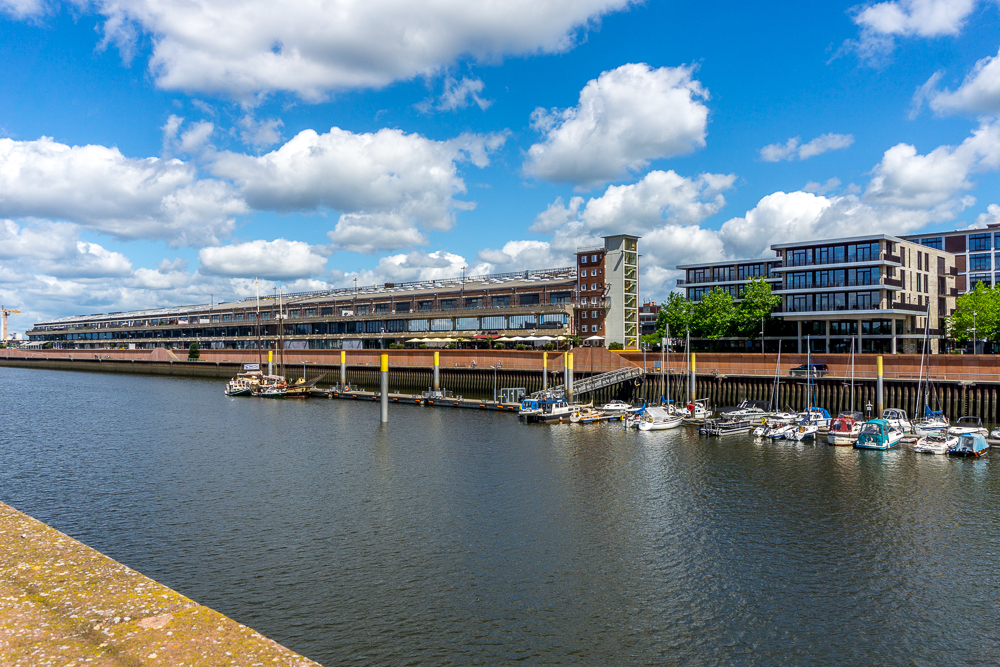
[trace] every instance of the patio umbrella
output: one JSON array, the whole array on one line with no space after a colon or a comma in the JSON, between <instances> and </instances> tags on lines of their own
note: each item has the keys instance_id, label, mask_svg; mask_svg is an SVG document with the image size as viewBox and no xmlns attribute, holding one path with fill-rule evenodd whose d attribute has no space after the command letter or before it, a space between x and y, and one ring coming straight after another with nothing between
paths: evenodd
<instances>
[{"instance_id":1,"label":"patio umbrella","mask_svg":"<svg viewBox=\"0 0 1000 667\"><path fill-rule=\"evenodd\" d=\"M583 340L588 341L593 341L604 340L604 337L594 335Z\"/></svg>"}]
</instances>

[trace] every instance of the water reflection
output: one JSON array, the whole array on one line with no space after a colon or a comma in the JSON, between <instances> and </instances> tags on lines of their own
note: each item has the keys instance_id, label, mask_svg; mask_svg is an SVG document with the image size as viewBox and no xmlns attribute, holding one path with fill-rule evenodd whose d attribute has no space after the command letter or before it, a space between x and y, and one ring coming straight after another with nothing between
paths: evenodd
<instances>
[{"instance_id":1,"label":"water reflection","mask_svg":"<svg viewBox=\"0 0 1000 667\"><path fill-rule=\"evenodd\" d=\"M995 458L977 461L796 443L701 438L692 430L626 432L620 424L524 426L508 415L391 405L390 424L379 424L377 403L226 399L218 382L0 369L0 498L134 567L326 664L469 663L595 664L872 663L991 662L1000 646L995 632L966 632L971 618L983 629L997 623L995 549L1000 529L992 503L998 490Z\"/></svg>"}]
</instances>

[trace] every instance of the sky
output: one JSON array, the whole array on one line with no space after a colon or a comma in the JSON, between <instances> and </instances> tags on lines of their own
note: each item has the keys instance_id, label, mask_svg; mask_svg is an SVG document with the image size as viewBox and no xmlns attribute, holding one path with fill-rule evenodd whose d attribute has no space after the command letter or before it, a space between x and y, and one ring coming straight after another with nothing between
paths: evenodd
<instances>
[{"instance_id":1,"label":"sky","mask_svg":"<svg viewBox=\"0 0 1000 667\"><path fill-rule=\"evenodd\" d=\"M677 264L772 255L771 243L875 233L902 234L1000 223L1000 9L996 0L901 0L868 4L825 2L630 2L626 0L510 0L479 4L458 0L343 0L288 2L269 0L0 0L0 304L23 311L9 321L14 332L60 316L234 300L280 289L293 292L345 286L571 266L576 247L600 244L600 236L627 232L641 236L640 299L662 301L675 286Z\"/></svg>"}]
</instances>

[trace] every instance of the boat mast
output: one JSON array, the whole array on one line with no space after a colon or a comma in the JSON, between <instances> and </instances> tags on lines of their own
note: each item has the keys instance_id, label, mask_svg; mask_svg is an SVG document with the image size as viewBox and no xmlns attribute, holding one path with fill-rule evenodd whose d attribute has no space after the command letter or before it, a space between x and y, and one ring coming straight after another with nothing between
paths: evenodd
<instances>
[{"instance_id":1,"label":"boat mast","mask_svg":"<svg viewBox=\"0 0 1000 667\"><path fill-rule=\"evenodd\" d=\"M806 408L806 412L809 413L809 407L808 403L812 402L811 389L811 377L812 373L811 362L811 348L810 335L807 334L807 363L806 368L807 382L806 401L807 403Z\"/></svg>"},{"instance_id":2,"label":"boat mast","mask_svg":"<svg viewBox=\"0 0 1000 667\"><path fill-rule=\"evenodd\" d=\"M776 413L780 408L778 405L780 398L779 399L780 376L779 377L780 369L781 341L779 338L779 347L776 365L775 379L773 393L773 399L772 408Z\"/></svg>"},{"instance_id":3,"label":"boat mast","mask_svg":"<svg viewBox=\"0 0 1000 667\"><path fill-rule=\"evenodd\" d=\"M278 325L279 343L279 366L280 370L279 375L284 376L284 356L283 333L283 325L284 315L282 303L282 298L281 287L278 291L279 319Z\"/></svg>"},{"instance_id":4,"label":"boat mast","mask_svg":"<svg viewBox=\"0 0 1000 667\"><path fill-rule=\"evenodd\" d=\"M851 359L851 392L850 409L853 415L854 409L854 395L855 391L854 386L854 367L855 362L854 357L855 340L852 336Z\"/></svg>"},{"instance_id":5,"label":"boat mast","mask_svg":"<svg viewBox=\"0 0 1000 667\"><path fill-rule=\"evenodd\" d=\"M927 307L927 313L925 317L925 334L922 349L920 371L918 378L917 402L915 408L914 418L918 417L920 413L919 408L921 396L921 387L923 383L923 373L925 356L927 355L929 346L929 301ZM927 403L925 398L925 408Z\"/></svg>"},{"instance_id":6,"label":"boat mast","mask_svg":"<svg viewBox=\"0 0 1000 667\"><path fill-rule=\"evenodd\" d=\"M669 361L669 323L666 323L665 336L664 340L661 340L661 351L665 357L664 367L662 372L665 372L665 389L667 406L669 410L671 405L670 396L670 384Z\"/></svg>"},{"instance_id":7,"label":"boat mast","mask_svg":"<svg viewBox=\"0 0 1000 667\"><path fill-rule=\"evenodd\" d=\"M259 284L259 280L255 278L256 310L256 334L258 346L257 345L258 353L258 369L262 371L263 367L261 343L260 322L260 307Z\"/></svg>"},{"instance_id":8,"label":"boat mast","mask_svg":"<svg viewBox=\"0 0 1000 667\"><path fill-rule=\"evenodd\" d=\"M687 386L688 402L689 405L693 403L692 391L690 377L690 332L688 329L686 333L685 356L686 361L685 368L685 377Z\"/></svg>"}]
</instances>

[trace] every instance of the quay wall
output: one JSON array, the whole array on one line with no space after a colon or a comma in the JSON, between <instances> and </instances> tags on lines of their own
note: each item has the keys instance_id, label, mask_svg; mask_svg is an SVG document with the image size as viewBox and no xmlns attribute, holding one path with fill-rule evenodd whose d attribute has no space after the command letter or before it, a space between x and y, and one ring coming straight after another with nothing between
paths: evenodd
<instances>
[{"instance_id":1,"label":"quay wall","mask_svg":"<svg viewBox=\"0 0 1000 667\"><path fill-rule=\"evenodd\" d=\"M179 666L272 665L282 667L312 667L315 663L227 617L188 598L7 505L0 504L0 664L11 666L62 665L170 665Z\"/></svg>"},{"instance_id":2,"label":"quay wall","mask_svg":"<svg viewBox=\"0 0 1000 667\"><path fill-rule=\"evenodd\" d=\"M64 370L146 374L225 380L234 376L243 362L257 362L256 354L233 350L205 350L197 362L160 350L54 350L34 351L0 350L0 365ZM990 423L1000 423L1000 357L984 355L933 355L923 375L932 379L931 408L944 410L953 419L963 415L975 415ZM494 387L524 387L529 393L542 388L542 353L530 351L442 350L440 354L441 387L468 397L491 398ZM701 353L696 355L697 398L708 398L713 406L735 405L744 399L770 400L773 392L777 355ZM806 355L781 355L778 407L800 410L813 402L834 414L850 408L851 355L812 355L812 363L827 363L831 373L815 381L814 402L807 399L804 378L789 376L789 369L806 362ZM576 379L626 366L645 367L645 383L640 387L629 385L609 388L585 396L584 401L604 402L613 398L657 400L666 394L666 376L654 363L662 359L659 353L613 352L600 348L577 348L574 352L574 372ZM884 355L885 407L902 407L912 416L916 410L920 355ZM432 384L433 350L385 350L390 358L390 390L402 393L417 393L427 390ZM286 351L286 375L292 378L302 376L303 365L308 380L326 372L320 386L338 382L340 351ZM379 350L348 350L348 382L358 388L373 390L379 386ZM867 403L875 404L875 355L856 355L854 361L854 408L862 411ZM670 361L670 397L687 400L684 355L672 354ZM562 384L563 362L561 353L549 352L549 386Z\"/></svg>"}]
</instances>

